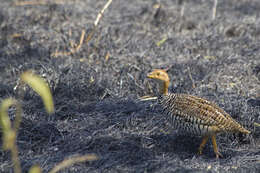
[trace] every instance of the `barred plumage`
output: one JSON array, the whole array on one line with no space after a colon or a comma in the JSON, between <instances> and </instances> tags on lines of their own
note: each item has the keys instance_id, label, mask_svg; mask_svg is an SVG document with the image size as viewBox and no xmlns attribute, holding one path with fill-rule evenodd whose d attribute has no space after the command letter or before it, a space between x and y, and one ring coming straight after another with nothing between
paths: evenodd
<instances>
[{"instance_id":1,"label":"barred plumage","mask_svg":"<svg viewBox=\"0 0 260 173\"><path fill-rule=\"evenodd\" d=\"M228 114L222 109L218 107L213 103L207 101L207 100L197 97L185 94L177 94L169 93L166 95L164 95L159 99L165 113L170 116L174 127L179 129L186 133L190 133L196 135L204 135L212 133L227 132L236 132L249 133L249 131L245 129L238 123ZM190 128L186 128L186 126Z\"/></svg>"},{"instance_id":2,"label":"barred plumage","mask_svg":"<svg viewBox=\"0 0 260 173\"><path fill-rule=\"evenodd\" d=\"M148 74L148 77L158 82L161 96L159 98L159 102L162 106L164 112L172 123L173 127L179 129L181 132L188 133L195 135L199 135L203 136L202 142L199 148L199 152L201 155L202 150L206 143L209 137L211 137L213 144L214 151L217 158L222 155L218 151L215 137L217 133L224 132L239 132L247 134L251 133L244 128L238 123L227 113L223 109L219 108L216 104L210 102L202 98L186 94L182 94L168 93L168 88L170 80L166 71L157 69L152 72Z\"/></svg>"}]
</instances>

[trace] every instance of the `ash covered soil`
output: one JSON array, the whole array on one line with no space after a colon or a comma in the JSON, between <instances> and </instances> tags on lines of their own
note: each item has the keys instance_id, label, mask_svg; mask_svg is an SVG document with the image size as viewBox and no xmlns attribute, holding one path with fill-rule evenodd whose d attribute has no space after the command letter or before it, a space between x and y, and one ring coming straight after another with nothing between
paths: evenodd
<instances>
[{"instance_id":1,"label":"ash covered soil","mask_svg":"<svg viewBox=\"0 0 260 173\"><path fill-rule=\"evenodd\" d=\"M27 88L23 101L23 113L17 141L22 168L25 173L33 164L39 164L46 173L61 161L71 156L93 153L100 158L96 161L75 164L61 172L228 172L260 172L260 130L259 126L260 120L260 0L219 0L215 20L212 20L213 1L199 0L186 1L184 11L182 0L161 0L161 8L157 8L157 1L131 0L114 0L105 12L91 40L86 44L86 36L90 34L98 13L107 1L79 0L72 1L66 0L41 4L37 3L29 5L16 3L6 0L0 0L0 100L10 97L17 97L17 90L14 90L21 72L31 69L46 79L51 88L55 104L55 112L52 116L47 115L40 97L31 90ZM179 135L165 120L156 101L140 101L140 97L147 95L153 96L157 92L155 84L146 78L147 73L156 68L167 68L172 81L170 92L187 93L205 98L216 103L235 119L252 132L249 136L238 134L219 134L216 139L223 158L216 160L211 141L206 145L203 155L198 155L197 151L202 137ZM0 148L0 172L12 172L12 165L10 154ZM83 30L87 33L80 49L71 54L65 52L71 52L78 44ZM10 109L9 116L13 119L15 111Z\"/></svg>"}]
</instances>

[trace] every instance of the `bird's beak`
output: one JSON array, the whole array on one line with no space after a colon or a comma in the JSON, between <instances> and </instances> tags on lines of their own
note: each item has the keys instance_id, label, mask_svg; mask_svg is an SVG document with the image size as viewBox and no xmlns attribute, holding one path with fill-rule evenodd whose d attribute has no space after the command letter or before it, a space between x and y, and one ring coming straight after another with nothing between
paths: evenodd
<instances>
[{"instance_id":1,"label":"bird's beak","mask_svg":"<svg viewBox=\"0 0 260 173\"><path fill-rule=\"evenodd\" d=\"M150 72L149 74L148 72L147 78L151 78L152 80L153 76L152 72Z\"/></svg>"}]
</instances>

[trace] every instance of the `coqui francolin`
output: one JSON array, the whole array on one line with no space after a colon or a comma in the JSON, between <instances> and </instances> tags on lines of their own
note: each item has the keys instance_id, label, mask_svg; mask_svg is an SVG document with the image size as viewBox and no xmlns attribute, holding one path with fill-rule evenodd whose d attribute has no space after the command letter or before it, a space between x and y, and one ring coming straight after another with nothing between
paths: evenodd
<instances>
[{"instance_id":1,"label":"coqui francolin","mask_svg":"<svg viewBox=\"0 0 260 173\"><path fill-rule=\"evenodd\" d=\"M216 104L210 102L202 98L186 94L169 93L168 89L170 82L169 76L165 70L157 69L147 75L148 78L152 79L159 84L159 102L163 108L163 112L167 115L171 122L173 128L178 129L183 132L195 135L203 136L202 141L199 147L199 154L202 154L202 151L209 138L211 138L214 150L216 157L222 156L218 149L216 141L216 134L223 132L229 132L234 133L238 132L246 134L251 132L244 128L237 122L227 113L223 109L219 108Z\"/></svg>"}]
</instances>

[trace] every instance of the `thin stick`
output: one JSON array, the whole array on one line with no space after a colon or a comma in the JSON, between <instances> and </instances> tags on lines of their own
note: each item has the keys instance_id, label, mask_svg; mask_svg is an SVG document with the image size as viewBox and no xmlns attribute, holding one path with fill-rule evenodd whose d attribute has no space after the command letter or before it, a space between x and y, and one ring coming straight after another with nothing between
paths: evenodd
<instances>
[{"instance_id":1,"label":"thin stick","mask_svg":"<svg viewBox=\"0 0 260 173\"><path fill-rule=\"evenodd\" d=\"M79 45L75 48L75 52L78 51L81 47L82 46L85 35L85 30L82 30L82 33L80 39Z\"/></svg>"},{"instance_id":2,"label":"thin stick","mask_svg":"<svg viewBox=\"0 0 260 173\"><path fill-rule=\"evenodd\" d=\"M218 1L219 0L214 0L214 4L212 14L212 19L215 20L216 16L216 12Z\"/></svg>"},{"instance_id":3,"label":"thin stick","mask_svg":"<svg viewBox=\"0 0 260 173\"><path fill-rule=\"evenodd\" d=\"M192 77L191 72L189 66L188 69L188 73L190 80L191 78L192 84L192 88L196 88L195 83Z\"/></svg>"},{"instance_id":4,"label":"thin stick","mask_svg":"<svg viewBox=\"0 0 260 173\"><path fill-rule=\"evenodd\" d=\"M181 18L185 17L184 16L185 8L186 2L184 1L181 7Z\"/></svg>"},{"instance_id":5,"label":"thin stick","mask_svg":"<svg viewBox=\"0 0 260 173\"><path fill-rule=\"evenodd\" d=\"M96 28L105 11L110 5L112 2L112 0L108 0L104 7L103 8L98 14L96 19L94 23L94 27L90 33L87 37L86 41L86 45L92 38L92 37L94 34L96 30Z\"/></svg>"},{"instance_id":6,"label":"thin stick","mask_svg":"<svg viewBox=\"0 0 260 173\"><path fill-rule=\"evenodd\" d=\"M100 20L103 15L104 12L109 6L112 2L112 0L108 0L108 1L103 8L99 13L94 23L95 28L98 24Z\"/></svg>"},{"instance_id":7,"label":"thin stick","mask_svg":"<svg viewBox=\"0 0 260 173\"><path fill-rule=\"evenodd\" d=\"M157 99L157 97L151 96L143 96L139 98L140 101L144 101L155 100Z\"/></svg>"},{"instance_id":8,"label":"thin stick","mask_svg":"<svg viewBox=\"0 0 260 173\"><path fill-rule=\"evenodd\" d=\"M94 23L94 27L89 34L86 39L86 45L92 38L92 37L94 34L96 30L97 26L105 11L109 6L112 2L112 0L108 0L104 7L103 8L98 14L96 19ZM80 41L79 40L79 45L75 48L74 48L67 52L56 52L52 53L52 56L57 57L63 55L63 56L66 55L70 55L75 53L80 50L81 47L83 43L85 36L85 30L82 30Z\"/></svg>"},{"instance_id":9,"label":"thin stick","mask_svg":"<svg viewBox=\"0 0 260 173\"><path fill-rule=\"evenodd\" d=\"M68 3L68 1L62 0L46 1L48 0L33 0L29 1L18 1L14 2L15 7L16 6L20 6L35 5L46 5L52 3L57 4L61 4Z\"/></svg>"},{"instance_id":10,"label":"thin stick","mask_svg":"<svg viewBox=\"0 0 260 173\"><path fill-rule=\"evenodd\" d=\"M67 52L56 52L52 53L52 56L57 57L63 55L70 55L77 52L81 47L82 46L85 35L85 30L82 30L80 40L78 46L75 48L74 48Z\"/></svg>"}]
</instances>

